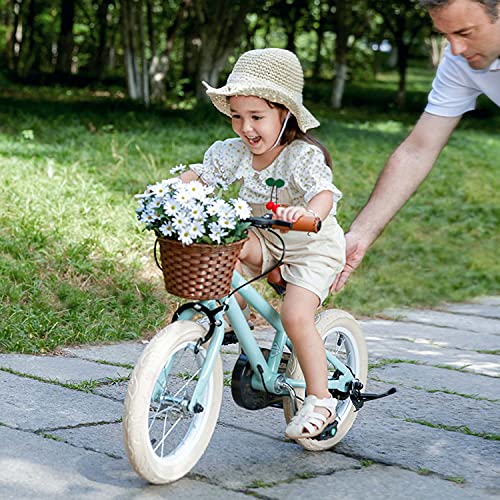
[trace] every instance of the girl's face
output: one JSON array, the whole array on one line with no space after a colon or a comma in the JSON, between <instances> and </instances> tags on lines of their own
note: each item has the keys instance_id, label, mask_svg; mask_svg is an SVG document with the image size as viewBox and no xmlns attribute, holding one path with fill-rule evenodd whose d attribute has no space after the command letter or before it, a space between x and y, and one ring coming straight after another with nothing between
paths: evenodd
<instances>
[{"instance_id":1,"label":"girl's face","mask_svg":"<svg viewBox=\"0 0 500 500\"><path fill-rule=\"evenodd\" d=\"M284 120L286 115L286 110L275 107L271 107L266 100L253 96L231 96L229 100L232 118L232 127L235 132L248 146L254 155L267 155L276 157L284 147L279 145L271 151L270 150L275 143L279 135Z\"/></svg>"}]
</instances>

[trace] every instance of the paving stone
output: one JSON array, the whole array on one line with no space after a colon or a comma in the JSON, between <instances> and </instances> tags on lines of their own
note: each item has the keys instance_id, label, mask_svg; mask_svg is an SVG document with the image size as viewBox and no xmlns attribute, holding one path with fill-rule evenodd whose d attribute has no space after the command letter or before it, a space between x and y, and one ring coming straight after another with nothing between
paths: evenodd
<instances>
[{"instance_id":1,"label":"paving stone","mask_svg":"<svg viewBox=\"0 0 500 500\"><path fill-rule=\"evenodd\" d=\"M204 455L192 471L191 476L201 475L212 483L228 488L243 488L256 481L269 481L288 480L299 476L304 473L311 474L325 474L360 466L357 460L332 452L315 453L307 452L294 442L274 439L240 429L236 429L222 424L218 424L211 441ZM50 433L66 442L78 447L105 452L117 457L126 457L122 442L121 424L111 424L60 430Z\"/></svg>"},{"instance_id":2,"label":"paving stone","mask_svg":"<svg viewBox=\"0 0 500 500\"><path fill-rule=\"evenodd\" d=\"M481 350L498 350L500 347L500 340L497 335L485 333L480 333L416 323L401 322L384 320L374 320L361 323L365 336L369 338L374 337L390 338L398 340L405 339L424 345L430 344L436 346L457 349L463 349L476 351Z\"/></svg>"},{"instance_id":3,"label":"paving stone","mask_svg":"<svg viewBox=\"0 0 500 500\"><path fill-rule=\"evenodd\" d=\"M336 451L358 458L364 458L390 465L397 465L417 471L423 469L448 477L465 478L466 484L479 488L489 487L500 488L500 445L498 441L492 441L461 433L442 430L392 417L384 408L384 400L367 403L360 413L355 424L343 441L336 446Z\"/></svg>"},{"instance_id":4,"label":"paving stone","mask_svg":"<svg viewBox=\"0 0 500 500\"><path fill-rule=\"evenodd\" d=\"M121 404L102 397L23 377L0 371L0 423L13 427L29 430L51 429L66 426L73 426L95 422L114 421L121 418L122 408Z\"/></svg>"},{"instance_id":5,"label":"paving stone","mask_svg":"<svg viewBox=\"0 0 500 500\"><path fill-rule=\"evenodd\" d=\"M439 309L459 314L464 314L500 319L500 303L493 305L472 303L470 304L448 304L440 306Z\"/></svg>"},{"instance_id":6,"label":"paving stone","mask_svg":"<svg viewBox=\"0 0 500 500\"><path fill-rule=\"evenodd\" d=\"M295 443L282 441L222 425L218 425L206 453L195 467L192 472L208 478L215 483L227 488L244 488L258 481L266 482L287 481L305 474L331 474L335 472L360 466L358 461L330 451L320 453L308 452Z\"/></svg>"},{"instance_id":7,"label":"paving stone","mask_svg":"<svg viewBox=\"0 0 500 500\"><path fill-rule=\"evenodd\" d=\"M126 454L123 443L122 430L122 423L113 423L109 424L99 424L80 427L56 430L49 433L67 443L77 447L93 451L117 458L126 458Z\"/></svg>"},{"instance_id":8,"label":"paving stone","mask_svg":"<svg viewBox=\"0 0 500 500\"><path fill-rule=\"evenodd\" d=\"M415 421L424 421L436 425L450 427L466 427L476 434L498 434L500 426L500 404L487 401L480 401L443 393L431 393L404 387L398 389L397 393L375 403L383 406L383 411L393 417ZM369 390L378 393L384 392L390 388L390 384L371 381L369 385Z\"/></svg>"},{"instance_id":9,"label":"paving stone","mask_svg":"<svg viewBox=\"0 0 500 500\"><path fill-rule=\"evenodd\" d=\"M480 491L452 483L435 476L424 476L401 468L378 465L374 465L361 469L349 470L331 475L296 481L264 488L259 488L254 491L268 498L277 499L289 498L298 499L323 498L333 498L347 500L369 499L374 500L401 499L427 500L431 498L449 498L455 500L468 500L472 498L479 500L493 498L494 492Z\"/></svg>"},{"instance_id":10,"label":"paving stone","mask_svg":"<svg viewBox=\"0 0 500 500\"><path fill-rule=\"evenodd\" d=\"M482 297L477 297L473 299L470 301L471 303L489 305L496 306L500 306L500 296L484 296Z\"/></svg>"},{"instance_id":11,"label":"paving stone","mask_svg":"<svg viewBox=\"0 0 500 500\"><path fill-rule=\"evenodd\" d=\"M128 385L128 381L127 381L117 383L104 385L98 387L92 390L92 393L122 402L125 400Z\"/></svg>"},{"instance_id":12,"label":"paving stone","mask_svg":"<svg viewBox=\"0 0 500 500\"><path fill-rule=\"evenodd\" d=\"M407 321L441 326L463 330L467 330L480 333L488 333L500 335L500 320L496 319L473 316L465 316L446 312L430 310L392 309L383 312L384 315L400 321Z\"/></svg>"},{"instance_id":13,"label":"paving stone","mask_svg":"<svg viewBox=\"0 0 500 500\"><path fill-rule=\"evenodd\" d=\"M32 434L0 426L0 442L9 444L8 448L3 445L0 457L0 498L7 500L60 500L75 499L80 500L111 499L121 500L133 498L152 500L161 499L190 500L194 498L213 499L227 498L244 499L249 497L242 493L225 490L219 486L196 480L185 478L171 484L159 486L148 484L137 476L126 460L119 460Z\"/></svg>"},{"instance_id":14,"label":"paving stone","mask_svg":"<svg viewBox=\"0 0 500 500\"><path fill-rule=\"evenodd\" d=\"M63 353L83 359L98 361L105 361L109 363L124 364L134 366L137 360L147 345L147 343L137 342L126 342L114 344L67 348L63 350Z\"/></svg>"},{"instance_id":15,"label":"paving stone","mask_svg":"<svg viewBox=\"0 0 500 500\"><path fill-rule=\"evenodd\" d=\"M0 354L0 368L6 368L17 372L42 378L45 380L55 380L64 383L77 383L90 380L101 381L127 376L130 370L125 368L106 365L75 358L67 358L63 356L36 356L16 354Z\"/></svg>"},{"instance_id":16,"label":"paving stone","mask_svg":"<svg viewBox=\"0 0 500 500\"><path fill-rule=\"evenodd\" d=\"M496 378L462 372L429 366L404 363L397 363L370 370L369 374L369 378L378 378L384 381L402 385L406 387L419 387L429 390L442 390L486 398L493 400L500 401L500 379Z\"/></svg>"},{"instance_id":17,"label":"paving stone","mask_svg":"<svg viewBox=\"0 0 500 500\"><path fill-rule=\"evenodd\" d=\"M375 335L368 335L366 338L368 348L369 362L374 363L381 359L394 359L411 360L430 365L445 365L455 369L496 377L500 377L500 368L499 357L491 354L484 354L473 351L460 350L440 347L430 344L421 344L388 338Z\"/></svg>"},{"instance_id":18,"label":"paving stone","mask_svg":"<svg viewBox=\"0 0 500 500\"><path fill-rule=\"evenodd\" d=\"M283 410L278 408L269 407L258 410L248 410L237 405L232 398L230 387L225 387L219 420L220 423L230 426L236 429L242 429L276 439L283 440L286 424Z\"/></svg>"}]
</instances>

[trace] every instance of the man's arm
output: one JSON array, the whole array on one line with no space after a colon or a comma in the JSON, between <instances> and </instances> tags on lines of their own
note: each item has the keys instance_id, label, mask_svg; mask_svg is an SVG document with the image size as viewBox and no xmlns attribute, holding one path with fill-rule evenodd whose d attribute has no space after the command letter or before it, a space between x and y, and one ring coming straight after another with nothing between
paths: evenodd
<instances>
[{"instance_id":1,"label":"man's arm","mask_svg":"<svg viewBox=\"0 0 500 500\"><path fill-rule=\"evenodd\" d=\"M384 228L411 196L429 173L441 151L446 144L451 134L459 122L461 117L442 117L424 112L410 134L390 157L379 177L368 202L353 222L346 236L346 265L344 269L337 277L330 290L338 291L343 287L349 276L358 266L368 249L377 238Z\"/></svg>"}]
</instances>

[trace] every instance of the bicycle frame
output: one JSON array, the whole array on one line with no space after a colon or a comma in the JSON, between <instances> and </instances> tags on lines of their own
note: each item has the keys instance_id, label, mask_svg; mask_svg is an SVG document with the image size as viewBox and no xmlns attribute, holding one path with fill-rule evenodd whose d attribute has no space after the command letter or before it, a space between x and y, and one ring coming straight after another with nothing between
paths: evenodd
<instances>
[{"instance_id":1,"label":"bicycle frame","mask_svg":"<svg viewBox=\"0 0 500 500\"><path fill-rule=\"evenodd\" d=\"M305 381L287 378L283 380L283 375L278 373L278 369L285 346L292 347L283 327L279 313L249 284L242 288L237 292L276 330L269 356L266 360L254 336L242 311L233 295L220 299L220 303L227 303L227 311L221 311L215 316L216 322L216 327L207 350L206 356L198 376L199 381L194 391L188 407L191 412L199 401L199 394L203 394L206 385L212 372L216 357L221 348L224 337L224 313L228 317L242 349L247 356L254 373L252 380L252 387L257 390L265 391L280 395L290 395L285 389L279 389L280 384L275 383L279 377L293 388L305 388ZM352 372L336 357L327 351L327 360L340 374L339 378L328 381L328 388L346 393L354 380ZM246 280L236 271L233 272L232 287L237 288L245 284ZM182 312L178 319L190 320L197 311L193 309L189 309ZM199 302L211 309L215 309L218 305L214 299Z\"/></svg>"}]
</instances>

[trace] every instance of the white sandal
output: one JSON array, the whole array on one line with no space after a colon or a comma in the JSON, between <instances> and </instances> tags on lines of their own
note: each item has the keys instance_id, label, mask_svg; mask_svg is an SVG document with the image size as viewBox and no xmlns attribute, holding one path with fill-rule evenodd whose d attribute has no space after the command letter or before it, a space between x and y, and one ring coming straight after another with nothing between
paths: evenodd
<instances>
[{"instance_id":1,"label":"white sandal","mask_svg":"<svg viewBox=\"0 0 500 500\"><path fill-rule=\"evenodd\" d=\"M336 413L337 399L332 397L328 398L320 399L313 395L305 397L303 406L292 419L288 425L285 432L285 436L291 439L298 439L311 438L319 435L330 424L336 419ZM321 407L325 408L330 412L330 416L326 417L322 414L314 411L314 407Z\"/></svg>"}]
</instances>

